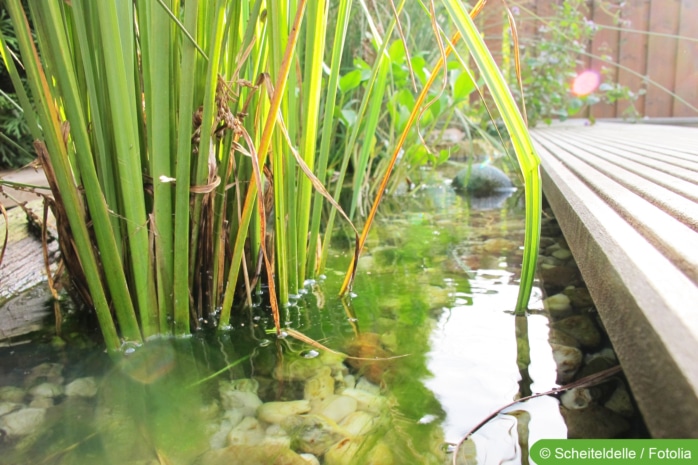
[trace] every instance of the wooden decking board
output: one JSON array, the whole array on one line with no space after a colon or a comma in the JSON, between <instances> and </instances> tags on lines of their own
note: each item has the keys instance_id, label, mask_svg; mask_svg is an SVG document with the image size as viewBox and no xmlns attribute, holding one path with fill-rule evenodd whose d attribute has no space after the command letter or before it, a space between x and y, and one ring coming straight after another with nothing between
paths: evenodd
<instances>
[{"instance_id":1,"label":"wooden decking board","mask_svg":"<svg viewBox=\"0 0 698 465\"><path fill-rule=\"evenodd\" d=\"M674 262L694 283L698 283L698 247L685 247L685 244L698 244L698 234L693 230L655 204L650 202L636 193L637 187L629 182L622 184L610 177L615 176L628 180L633 174L618 166L609 168L611 175L603 168L609 169L599 159L593 166L589 161L590 153L563 141L548 142L550 151L569 169L573 172L622 217L628 221L656 247Z\"/></svg>"},{"instance_id":2,"label":"wooden decking board","mask_svg":"<svg viewBox=\"0 0 698 465\"><path fill-rule=\"evenodd\" d=\"M641 141L646 144L661 148L685 152L691 154L695 144L695 137L690 134L696 128L661 125L664 129L659 133L655 128L661 126L648 124L608 123L601 122L593 126L595 135L600 136L605 134L620 138ZM583 125L578 124L562 128L557 127L545 128L541 128L541 130L576 130Z\"/></svg>"},{"instance_id":3,"label":"wooden decking board","mask_svg":"<svg viewBox=\"0 0 698 465\"><path fill-rule=\"evenodd\" d=\"M642 163L653 168L667 172L673 175L690 181L694 181L698 175L698 161L695 161L695 155L679 153L672 154L659 152L660 148L651 149L641 144L634 145L628 141L613 138L609 136L605 138L596 136L592 142L585 138L574 134L566 133L565 138L581 140L590 145L606 148L611 152L632 160L638 163Z\"/></svg>"},{"instance_id":4,"label":"wooden decking board","mask_svg":"<svg viewBox=\"0 0 698 465\"><path fill-rule=\"evenodd\" d=\"M604 143L621 147L628 152L643 155L649 158L660 160L672 165L698 171L698 161L696 161L695 148L693 152L674 150L661 145L654 145L641 141L636 138L631 138L621 135L617 133L612 133L594 132L594 140L589 143L597 142L597 144ZM554 133L558 134L562 137L573 137L574 132L568 131L559 131ZM539 131L543 133L554 132L547 130Z\"/></svg>"},{"instance_id":5,"label":"wooden decking board","mask_svg":"<svg viewBox=\"0 0 698 465\"><path fill-rule=\"evenodd\" d=\"M698 225L698 185L688 180L694 180L698 177L698 173L661 162L654 159L633 153L605 144L598 146L591 145L584 139L567 135L566 140L570 142L577 142L578 149L585 150L596 157L630 172L644 179L632 178L634 184L642 188L636 191L646 198L653 197L666 204L665 209L671 210L692 212L693 221L689 222L695 230ZM660 189L655 189L655 184L676 194L671 196ZM677 218L685 216L680 213L675 215ZM641 194L648 191L649 195ZM619 180L622 176L613 178Z\"/></svg>"},{"instance_id":6,"label":"wooden decking board","mask_svg":"<svg viewBox=\"0 0 698 465\"><path fill-rule=\"evenodd\" d=\"M677 157L690 163L698 161L698 148L687 149L685 140L698 140L698 129L643 125L601 124L591 127L571 124L533 130L532 137L541 158L544 191L554 211L595 302L650 430L655 437L698 437L698 246L698 233L695 227L698 211L695 195L698 176L691 176L692 170L673 165L665 160ZM666 145L643 143L647 140L664 140Z\"/></svg>"}]
</instances>

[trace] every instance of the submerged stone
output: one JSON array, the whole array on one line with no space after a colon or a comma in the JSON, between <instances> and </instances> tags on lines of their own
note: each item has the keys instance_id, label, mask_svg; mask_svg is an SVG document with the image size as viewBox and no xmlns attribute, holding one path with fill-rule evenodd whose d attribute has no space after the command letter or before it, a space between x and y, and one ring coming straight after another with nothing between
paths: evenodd
<instances>
[{"instance_id":1,"label":"submerged stone","mask_svg":"<svg viewBox=\"0 0 698 465\"><path fill-rule=\"evenodd\" d=\"M580 409L588 407L592 400L592 396L589 390L585 388L574 388L563 393L560 398L562 405L568 409Z\"/></svg>"},{"instance_id":2,"label":"submerged stone","mask_svg":"<svg viewBox=\"0 0 698 465\"><path fill-rule=\"evenodd\" d=\"M42 397L53 398L58 397L64 394L64 389L61 385L49 382L45 382L36 386L29 390L29 394L36 398L37 397Z\"/></svg>"},{"instance_id":3,"label":"submerged stone","mask_svg":"<svg viewBox=\"0 0 698 465\"><path fill-rule=\"evenodd\" d=\"M576 373L579 369L582 363L583 355L579 349L572 347L564 346L556 344L551 344L553 354L553 358L557 367L557 384L566 384L573 380Z\"/></svg>"},{"instance_id":4,"label":"submerged stone","mask_svg":"<svg viewBox=\"0 0 698 465\"><path fill-rule=\"evenodd\" d=\"M227 441L228 445L254 445L259 444L265 439L265 433L263 427L257 419L250 417L246 417L230 431L227 437Z\"/></svg>"},{"instance_id":5,"label":"submerged stone","mask_svg":"<svg viewBox=\"0 0 698 465\"><path fill-rule=\"evenodd\" d=\"M354 439L345 439L332 446L325 455L325 465L352 465L360 463L374 465L393 465L395 461L392 451L384 442L379 441L373 446L360 438Z\"/></svg>"},{"instance_id":6,"label":"submerged stone","mask_svg":"<svg viewBox=\"0 0 698 465\"><path fill-rule=\"evenodd\" d=\"M228 383L221 383L219 390L220 397L222 406L225 410L238 409L242 411L244 416L253 416L257 410L262 404L262 402L255 392L243 391L234 390Z\"/></svg>"},{"instance_id":7,"label":"submerged stone","mask_svg":"<svg viewBox=\"0 0 698 465\"><path fill-rule=\"evenodd\" d=\"M315 400L322 401L335 393L335 379L331 376L331 372L330 368L325 366L321 368L317 374L306 381L304 388L304 398L308 400Z\"/></svg>"},{"instance_id":8,"label":"submerged stone","mask_svg":"<svg viewBox=\"0 0 698 465\"><path fill-rule=\"evenodd\" d=\"M343 395L332 395L319 404L316 409L313 409L313 412L324 416L336 422L339 422L357 410L357 401L355 398Z\"/></svg>"},{"instance_id":9,"label":"submerged stone","mask_svg":"<svg viewBox=\"0 0 698 465\"><path fill-rule=\"evenodd\" d=\"M623 417L612 411L604 407L594 404L590 404L587 408L574 410L561 407L560 410L567 425L569 439L610 439L619 437L630 428L629 423Z\"/></svg>"},{"instance_id":10,"label":"submerged stone","mask_svg":"<svg viewBox=\"0 0 698 465\"><path fill-rule=\"evenodd\" d=\"M317 415L299 415L288 417L282 425L302 452L309 453L319 456L324 454L331 446L346 437L346 432L341 429L335 422L327 418Z\"/></svg>"},{"instance_id":11,"label":"submerged stone","mask_svg":"<svg viewBox=\"0 0 698 465\"><path fill-rule=\"evenodd\" d=\"M553 323L552 327L565 333L573 337L584 347L590 348L597 347L601 341L601 334L592 318L588 315L574 315Z\"/></svg>"},{"instance_id":12,"label":"submerged stone","mask_svg":"<svg viewBox=\"0 0 698 465\"><path fill-rule=\"evenodd\" d=\"M25 408L0 417L0 430L4 432L8 437L15 437L24 436L30 434L44 422L46 411L44 408Z\"/></svg>"},{"instance_id":13,"label":"submerged stone","mask_svg":"<svg viewBox=\"0 0 698 465\"><path fill-rule=\"evenodd\" d=\"M18 387L12 386L4 386L0 388L0 400L10 402L18 403L22 403L25 397L26 393L24 389Z\"/></svg>"},{"instance_id":14,"label":"submerged stone","mask_svg":"<svg viewBox=\"0 0 698 465\"><path fill-rule=\"evenodd\" d=\"M76 379L70 383L65 387L65 395L71 397L71 396L84 397L93 397L97 394L98 387L94 377L85 377Z\"/></svg>"},{"instance_id":15,"label":"submerged stone","mask_svg":"<svg viewBox=\"0 0 698 465\"><path fill-rule=\"evenodd\" d=\"M311 408L310 402L307 400L296 400L298 401L278 402L269 402L261 405L257 410L257 415L259 419L268 423L281 423L286 419L291 416L302 414L310 412Z\"/></svg>"},{"instance_id":16,"label":"submerged stone","mask_svg":"<svg viewBox=\"0 0 698 465\"><path fill-rule=\"evenodd\" d=\"M246 445L234 445L225 448L207 452L198 458L194 465L229 465L234 464L257 465L308 465L308 462L295 452L286 447L270 445L265 447L258 447Z\"/></svg>"},{"instance_id":17,"label":"submerged stone","mask_svg":"<svg viewBox=\"0 0 698 465\"><path fill-rule=\"evenodd\" d=\"M464 169L458 172L452 182L454 189L467 192L476 197L489 197L495 194L513 190L513 184L506 174L501 170L491 165L479 164Z\"/></svg>"},{"instance_id":18,"label":"submerged stone","mask_svg":"<svg viewBox=\"0 0 698 465\"><path fill-rule=\"evenodd\" d=\"M635 411L630 395L626 388L622 385L619 385L608 400L604 405L608 409L625 417L629 418L634 415Z\"/></svg>"}]
</instances>

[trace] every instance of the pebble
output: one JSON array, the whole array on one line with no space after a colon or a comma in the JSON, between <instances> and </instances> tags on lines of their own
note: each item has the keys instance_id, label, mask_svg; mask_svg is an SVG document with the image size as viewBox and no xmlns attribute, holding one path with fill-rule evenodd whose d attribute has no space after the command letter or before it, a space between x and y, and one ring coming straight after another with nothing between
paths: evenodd
<instances>
[{"instance_id":1,"label":"pebble","mask_svg":"<svg viewBox=\"0 0 698 465\"><path fill-rule=\"evenodd\" d=\"M64 394L64 389L61 385L50 382L46 382L38 385L34 387L29 390L29 394L36 398L37 397L42 397L53 398L58 397Z\"/></svg>"},{"instance_id":2,"label":"pebble","mask_svg":"<svg viewBox=\"0 0 698 465\"><path fill-rule=\"evenodd\" d=\"M22 404L16 403L14 402L0 401L0 416L2 416L20 409L22 406Z\"/></svg>"},{"instance_id":3,"label":"pebble","mask_svg":"<svg viewBox=\"0 0 698 465\"><path fill-rule=\"evenodd\" d=\"M549 312L550 316L554 319L558 319L562 316L566 316L570 313L572 309L569 297L566 295L561 293L550 296L543 300L543 304L545 309Z\"/></svg>"},{"instance_id":4,"label":"pebble","mask_svg":"<svg viewBox=\"0 0 698 465\"><path fill-rule=\"evenodd\" d=\"M276 402L270 402L262 404L257 410L257 415L259 419L268 423L281 423L287 418L291 416L302 414L310 412L311 408L310 402L307 400L296 400L298 401Z\"/></svg>"},{"instance_id":5,"label":"pebble","mask_svg":"<svg viewBox=\"0 0 698 465\"><path fill-rule=\"evenodd\" d=\"M567 425L567 434L569 439L610 439L619 437L630 428L629 423L623 417L612 411L604 407L592 403L587 408L574 410L561 407L560 410Z\"/></svg>"},{"instance_id":6,"label":"pebble","mask_svg":"<svg viewBox=\"0 0 698 465\"><path fill-rule=\"evenodd\" d=\"M608 401L603 405L608 409L625 417L629 418L633 416L635 412L635 409L632 402L631 397L627 390L624 386L620 385L616 389L612 394Z\"/></svg>"},{"instance_id":7,"label":"pebble","mask_svg":"<svg viewBox=\"0 0 698 465\"><path fill-rule=\"evenodd\" d=\"M219 392L222 406L225 410L236 409L242 410L244 416L253 416L262 403L256 393L247 391L239 391L232 389L229 385L223 384L219 387Z\"/></svg>"},{"instance_id":8,"label":"pebble","mask_svg":"<svg viewBox=\"0 0 698 465\"><path fill-rule=\"evenodd\" d=\"M551 344L553 354L553 358L557 367L557 384L566 384L573 380L576 373L579 369L582 363L583 355L579 349L572 347L555 344Z\"/></svg>"},{"instance_id":9,"label":"pebble","mask_svg":"<svg viewBox=\"0 0 698 465\"><path fill-rule=\"evenodd\" d=\"M289 435L296 441L301 452L309 453L319 456L324 454L333 445L346 437L346 433L333 421L319 415L308 414L310 415L297 415L288 417L282 425Z\"/></svg>"},{"instance_id":10,"label":"pebble","mask_svg":"<svg viewBox=\"0 0 698 465\"><path fill-rule=\"evenodd\" d=\"M583 347L591 348L597 347L601 341L601 334L592 318L589 315L583 314L568 317L553 323L552 327L565 333L576 339Z\"/></svg>"},{"instance_id":11,"label":"pebble","mask_svg":"<svg viewBox=\"0 0 698 465\"><path fill-rule=\"evenodd\" d=\"M560 400L563 406L569 409L580 409L588 407L592 400L592 396L589 390L585 388L576 388L568 390L561 395Z\"/></svg>"},{"instance_id":12,"label":"pebble","mask_svg":"<svg viewBox=\"0 0 698 465\"><path fill-rule=\"evenodd\" d=\"M71 397L71 396L82 397L90 398L95 396L97 392L98 388L97 384L94 377L85 377L76 379L70 383L65 387L65 395Z\"/></svg>"},{"instance_id":13,"label":"pebble","mask_svg":"<svg viewBox=\"0 0 698 465\"><path fill-rule=\"evenodd\" d=\"M10 413L0 417L0 430L4 431L8 437L17 437L27 435L34 431L43 423L47 409L41 408L25 408L20 410Z\"/></svg>"},{"instance_id":14,"label":"pebble","mask_svg":"<svg viewBox=\"0 0 698 465\"><path fill-rule=\"evenodd\" d=\"M257 419L250 417L246 417L230 431L227 437L227 441L228 445L256 445L261 443L265 438L265 432L261 424Z\"/></svg>"},{"instance_id":15,"label":"pebble","mask_svg":"<svg viewBox=\"0 0 698 465\"><path fill-rule=\"evenodd\" d=\"M10 402L19 403L23 402L26 394L25 390L21 388L13 386L4 386L0 388L0 400Z\"/></svg>"},{"instance_id":16,"label":"pebble","mask_svg":"<svg viewBox=\"0 0 698 465\"><path fill-rule=\"evenodd\" d=\"M357 410L357 401L355 398L344 395L333 395L322 402L315 411L324 416L338 423Z\"/></svg>"},{"instance_id":17,"label":"pebble","mask_svg":"<svg viewBox=\"0 0 698 465\"><path fill-rule=\"evenodd\" d=\"M566 260L573 256L572 255L572 254L569 250L561 248L551 253L553 257L559 260Z\"/></svg>"}]
</instances>

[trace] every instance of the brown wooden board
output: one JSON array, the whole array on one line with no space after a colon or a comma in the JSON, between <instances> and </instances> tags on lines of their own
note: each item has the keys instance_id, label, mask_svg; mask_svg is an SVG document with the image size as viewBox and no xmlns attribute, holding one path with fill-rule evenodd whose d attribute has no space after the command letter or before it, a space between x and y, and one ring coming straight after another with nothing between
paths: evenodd
<instances>
[{"instance_id":1,"label":"brown wooden board","mask_svg":"<svg viewBox=\"0 0 698 465\"><path fill-rule=\"evenodd\" d=\"M618 82L628 87L631 91L639 93L641 89L647 89L643 77L647 71L647 57L649 18L651 0L632 0L622 11L621 19L625 22L619 35L619 59ZM627 114L632 114L631 108L632 104L621 100L617 105L617 117L623 117ZM644 115L645 99L644 95L640 95L635 103L635 108L640 115Z\"/></svg>"},{"instance_id":2,"label":"brown wooden board","mask_svg":"<svg viewBox=\"0 0 698 465\"><path fill-rule=\"evenodd\" d=\"M680 13L679 34L684 39L679 39L677 45L676 70L674 88L676 94L690 104L693 108L685 103L674 99L672 116L698 116L698 2L694 0L682 0ZM685 39L690 38L694 40Z\"/></svg>"},{"instance_id":3,"label":"brown wooden board","mask_svg":"<svg viewBox=\"0 0 698 465\"><path fill-rule=\"evenodd\" d=\"M676 58L677 42L675 38L667 37L651 34L648 42L647 73L650 81L646 96L645 111L645 116L671 116L674 98L668 91L674 92L674 88L676 73ZM655 33L671 34L676 35L678 31L681 0L652 0L650 12L650 32ZM665 89L663 89L653 84L654 81Z\"/></svg>"},{"instance_id":4,"label":"brown wooden board","mask_svg":"<svg viewBox=\"0 0 698 465\"><path fill-rule=\"evenodd\" d=\"M598 29L593 39L590 47L591 59L589 65L590 69L602 74L601 82L608 80L612 82L617 82L618 69L612 64L619 62L618 50L619 32L614 29L609 29L604 26L615 26L613 18L609 13L609 9L614 7L607 5L602 5L598 2L593 3L592 20ZM595 105L590 108L590 115L596 118L610 118L616 116L615 104L609 104L602 102Z\"/></svg>"}]
</instances>

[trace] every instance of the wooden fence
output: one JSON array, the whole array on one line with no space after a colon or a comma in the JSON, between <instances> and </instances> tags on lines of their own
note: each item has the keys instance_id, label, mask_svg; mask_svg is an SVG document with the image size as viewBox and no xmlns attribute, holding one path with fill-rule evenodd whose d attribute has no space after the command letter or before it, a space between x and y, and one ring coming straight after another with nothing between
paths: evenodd
<instances>
[{"instance_id":1,"label":"wooden fence","mask_svg":"<svg viewBox=\"0 0 698 465\"><path fill-rule=\"evenodd\" d=\"M634 91L644 90L645 94L639 97L634 106L642 117L683 117L698 118L698 0L587 0L585 16L599 27L593 39L587 46L588 56L583 57L585 68L600 71L602 67L607 67L615 81ZM561 4L566 0L508 0L509 7L517 9L518 32L522 40L530 40L540 36L540 28L553 22L557 4ZM490 0L487 6L490 10L483 29L486 39L494 41L501 40L502 18L496 11L502 4L498 1ZM591 115L597 118L622 117L628 106L627 101L614 104L596 104L591 109ZM612 12L617 12L622 24L614 22ZM603 55L608 57L612 64L602 60Z\"/></svg>"}]
</instances>

